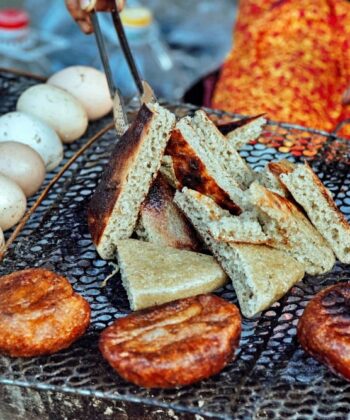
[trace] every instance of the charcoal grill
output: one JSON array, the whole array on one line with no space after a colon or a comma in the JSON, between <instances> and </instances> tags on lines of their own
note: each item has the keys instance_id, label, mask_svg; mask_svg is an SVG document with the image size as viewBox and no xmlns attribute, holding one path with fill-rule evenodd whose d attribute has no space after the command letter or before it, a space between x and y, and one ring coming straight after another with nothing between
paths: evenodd
<instances>
[{"instance_id":1,"label":"charcoal grill","mask_svg":"<svg viewBox=\"0 0 350 420\"><path fill-rule=\"evenodd\" d=\"M27 359L0 357L0 383L4 386L19 386L47 392L67 393L135 405L139 404L177 414L225 419L262 418L346 418L350 410L350 384L332 374L328 370L302 351L296 340L296 324L305 306L312 296L326 286L339 281L350 280L350 266L337 263L332 272L321 276L307 276L282 299L255 319L244 320L241 342L235 359L220 374L194 385L177 390L148 390L131 385L120 378L103 360L97 348L99 333L115 319L129 313L129 305L118 274L113 276L104 288L100 285L113 269L111 264L99 258L91 241L87 226L87 206L116 139L115 131L110 130L103 135L65 172L28 222L9 250L0 267L0 275L30 267L45 267L67 276L76 291L87 299L92 309L92 322L85 336L68 349L51 356ZM316 138L321 147L317 155L308 158L324 183L331 190L340 209L349 219L350 211L350 144L334 135L288 124L269 122L263 137L281 141L291 135L306 139L305 144ZM34 77L2 71L0 75L0 114L14 110L17 98L24 89L38 82ZM286 158L299 162L303 157L287 154L259 142L245 146L241 153L253 167L260 167L271 161ZM90 125L89 131L83 139L65 147L65 162L93 135L112 120L110 116ZM179 116L193 112L196 107L177 103L168 107ZM220 296L236 304L236 296L230 284L216 292ZM208 110L214 118L238 117L228 114ZM56 173L47 175L47 183Z\"/></svg>"}]
</instances>

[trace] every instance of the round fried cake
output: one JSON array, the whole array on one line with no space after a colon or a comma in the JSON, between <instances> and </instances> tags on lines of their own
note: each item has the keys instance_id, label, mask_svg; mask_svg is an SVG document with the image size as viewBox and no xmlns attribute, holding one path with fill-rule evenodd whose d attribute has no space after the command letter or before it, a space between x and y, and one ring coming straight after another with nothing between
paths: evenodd
<instances>
[{"instance_id":1,"label":"round fried cake","mask_svg":"<svg viewBox=\"0 0 350 420\"><path fill-rule=\"evenodd\" d=\"M45 269L28 269L0 277L0 352L11 356L22 357L28 357L51 354L68 347L86 331L90 321L90 307L86 300L73 291L72 287L67 279Z\"/></svg>"},{"instance_id":2,"label":"round fried cake","mask_svg":"<svg viewBox=\"0 0 350 420\"><path fill-rule=\"evenodd\" d=\"M214 295L201 295L196 297L186 298L138 312L117 320L107 328L101 334L99 347L104 357L113 368L126 380L143 387L166 388L188 385L218 373L232 359L234 352L238 345L241 331L241 317L236 306Z\"/></svg>"},{"instance_id":3,"label":"round fried cake","mask_svg":"<svg viewBox=\"0 0 350 420\"><path fill-rule=\"evenodd\" d=\"M337 374L350 381L350 282L336 284L327 288L318 293L307 305L298 323L297 333L299 341L305 351L310 354Z\"/></svg>"}]
</instances>

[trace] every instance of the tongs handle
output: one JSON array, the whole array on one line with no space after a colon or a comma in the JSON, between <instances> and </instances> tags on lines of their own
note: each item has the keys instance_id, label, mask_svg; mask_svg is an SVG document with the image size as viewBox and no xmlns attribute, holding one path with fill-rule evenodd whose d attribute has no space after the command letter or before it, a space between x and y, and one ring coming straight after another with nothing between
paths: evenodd
<instances>
[{"instance_id":1,"label":"tongs handle","mask_svg":"<svg viewBox=\"0 0 350 420\"><path fill-rule=\"evenodd\" d=\"M142 80L139 73L133 56L126 36L123 24L121 20L119 12L116 7L111 13L113 21L119 41L125 57L134 80L140 96L142 97L144 91L143 87Z\"/></svg>"},{"instance_id":2,"label":"tongs handle","mask_svg":"<svg viewBox=\"0 0 350 420\"><path fill-rule=\"evenodd\" d=\"M109 62L108 55L102 33L99 23L98 18L94 10L90 10L90 16L91 20L94 30L96 40L100 56L103 66L107 80L110 95L113 101L113 114L115 127L118 135L120 136L124 134L128 127L128 121L124 103L122 96L120 92L113 82L113 78Z\"/></svg>"},{"instance_id":3,"label":"tongs handle","mask_svg":"<svg viewBox=\"0 0 350 420\"><path fill-rule=\"evenodd\" d=\"M93 27L97 45L102 63L105 73L111 98L113 99L115 94L116 88L114 84L113 79L112 73L109 61L108 55L99 23L98 18L94 10L90 11L90 16Z\"/></svg>"}]
</instances>

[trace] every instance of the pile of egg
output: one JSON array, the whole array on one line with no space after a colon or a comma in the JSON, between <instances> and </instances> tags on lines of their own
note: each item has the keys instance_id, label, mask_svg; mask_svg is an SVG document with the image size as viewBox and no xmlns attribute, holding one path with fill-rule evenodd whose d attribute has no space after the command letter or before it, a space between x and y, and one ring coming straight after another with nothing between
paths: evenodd
<instances>
[{"instance_id":1,"label":"pile of egg","mask_svg":"<svg viewBox=\"0 0 350 420\"><path fill-rule=\"evenodd\" d=\"M4 243L3 231L11 228L20 220L25 212L27 204L27 199L38 191L44 180L47 171L55 169L60 163L63 158L63 144L71 143L80 138L85 132L88 126L88 122L99 119L111 111L112 105L105 75L97 69L84 66L73 66L62 70L50 77L46 83L36 85L29 88L21 94L17 102L16 111L5 114L0 117L0 250Z\"/></svg>"}]
</instances>

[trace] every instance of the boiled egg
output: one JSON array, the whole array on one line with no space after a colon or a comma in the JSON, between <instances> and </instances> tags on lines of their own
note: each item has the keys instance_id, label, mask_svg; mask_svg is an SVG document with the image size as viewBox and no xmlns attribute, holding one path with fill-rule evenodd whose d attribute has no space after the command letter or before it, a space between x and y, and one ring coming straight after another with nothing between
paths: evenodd
<instances>
[{"instance_id":1,"label":"boiled egg","mask_svg":"<svg viewBox=\"0 0 350 420\"><path fill-rule=\"evenodd\" d=\"M15 141L26 144L35 150L40 155L44 162L47 172L58 166L63 157L63 145L55 131L49 126L36 117L20 112L10 112L0 117L0 142L9 141Z\"/></svg>"},{"instance_id":2,"label":"boiled egg","mask_svg":"<svg viewBox=\"0 0 350 420\"><path fill-rule=\"evenodd\" d=\"M47 83L61 88L67 91L77 98L84 107L87 113L89 120L95 120L100 118L109 113L112 108L112 103L105 74L102 72L92 67L82 66L70 66L56 73L49 78Z\"/></svg>"},{"instance_id":3,"label":"boiled egg","mask_svg":"<svg viewBox=\"0 0 350 420\"><path fill-rule=\"evenodd\" d=\"M83 135L87 129L88 123L87 113L84 108L74 96L60 88L46 84L39 84L31 87L22 93L17 102L17 110L34 116L39 118L55 130L59 136L63 143L72 143Z\"/></svg>"},{"instance_id":4,"label":"boiled egg","mask_svg":"<svg viewBox=\"0 0 350 420\"><path fill-rule=\"evenodd\" d=\"M21 219L25 212L26 208L26 198L23 192L19 186L12 180L4 175L0 174L0 228L4 231L14 226Z\"/></svg>"},{"instance_id":5,"label":"boiled egg","mask_svg":"<svg viewBox=\"0 0 350 420\"><path fill-rule=\"evenodd\" d=\"M45 165L39 154L29 146L18 142L0 142L0 173L1 173L14 181L23 191L27 197L29 197L36 193L44 181L45 175Z\"/></svg>"}]
</instances>

